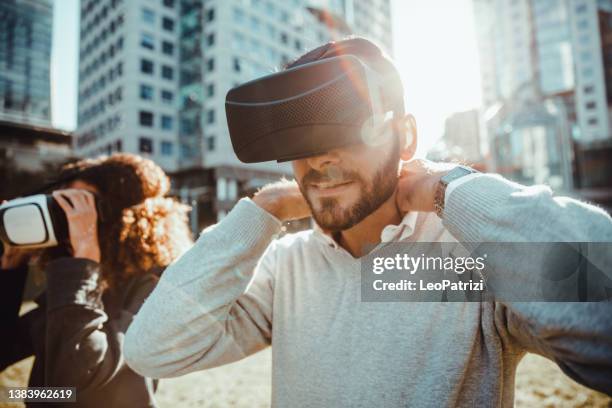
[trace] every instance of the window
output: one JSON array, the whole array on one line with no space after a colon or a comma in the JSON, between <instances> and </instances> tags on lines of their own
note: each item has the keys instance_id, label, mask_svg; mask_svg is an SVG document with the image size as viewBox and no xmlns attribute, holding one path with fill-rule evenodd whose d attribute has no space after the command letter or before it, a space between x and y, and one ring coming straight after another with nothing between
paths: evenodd
<instances>
[{"instance_id":1,"label":"window","mask_svg":"<svg viewBox=\"0 0 612 408\"><path fill-rule=\"evenodd\" d=\"M591 126L595 126L599 123L598 122L597 118L593 117L588 120L588 124Z\"/></svg>"},{"instance_id":2,"label":"window","mask_svg":"<svg viewBox=\"0 0 612 408\"><path fill-rule=\"evenodd\" d=\"M288 35L285 33L281 33L281 41L283 44L287 44L288 42Z\"/></svg>"},{"instance_id":3,"label":"window","mask_svg":"<svg viewBox=\"0 0 612 408\"><path fill-rule=\"evenodd\" d=\"M302 45L300 41L296 39L294 45L295 45L295 49L298 51L300 51L302 49Z\"/></svg>"},{"instance_id":4,"label":"window","mask_svg":"<svg viewBox=\"0 0 612 408\"><path fill-rule=\"evenodd\" d=\"M589 85L584 87L584 93L587 94L592 94L594 91L594 87L593 85Z\"/></svg>"},{"instance_id":5,"label":"window","mask_svg":"<svg viewBox=\"0 0 612 408\"><path fill-rule=\"evenodd\" d=\"M142 33L141 36L141 45L142 47L150 50L154 50L154 39L152 35L146 33Z\"/></svg>"},{"instance_id":6,"label":"window","mask_svg":"<svg viewBox=\"0 0 612 408\"><path fill-rule=\"evenodd\" d=\"M151 74L153 74L154 70L154 66L152 61L150 60L145 59L141 59L141 65L140 69L142 73Z\"/></svg>"},{"instance_id":7,"label":"window","mask_svg":"<svg viewBox=\"0 0 612 408\"><path fill-rule=\"evenodd\" d=\"M140 98L144 100L153 100L153 97L154 91L152 86L141 84L140 87Z\"/></svg>"},{"instance_id":8,"label":"window","mask_svg":"<svg viewBox=\"0 0 612 408\"><path fill-rule=\"evenodd\" d=\"M586 4L581 4L577 6L576 7L576 12L578 13L582 13L586 12L587 8Z\"/></svg>"},{"instance_id":9,"label":"window","mask_svg":"<svg viewBox=\"0 0 612 408\"><path fill-rule=\"evenodd\" d=\"M151 139L147 137L140 137L139 140L139 151L142 153L149 153L149 154L153 153L153 144Z\"/></svg>"},{"instance_id":10,"label":"window","mask_svg":"<svg viewBox=\"0 0 612 408\"><path fill-rule=\"evenodd\" d=\"M115 90L115 98L116 102L118 102L122 100L122 89L123 88L119 87Z\"/></svg>"},{"instance_id":11,"label":"window","mask_svg":"<svg viewBox=\"0 0 612 408\"><path fill-rule=\"evenodd\" d=\"M169 156L173 154L173 143L169 141L162 141L161 144L161 154L165 156Z\"/></svg>"},{"instance_id":12,"label":"window","mask_svg":"<svg viewBox=\"0 0 612 408\"><path fill-rule=\"evenodd\" d=\"M173 31L174 29L174 22L171 18L165 17L164 17L162 21L162 25L163 29L169 31Z\"/></svg>"},{"instance_id":13,"label":"window","mask_svg":"<svg viewBox=\"0 0 612 408\"><path fill-rule=\"evenodd\" d=\"M212 22L214 20L215 14L215 10L213 9L211 9L206 12L206 21L208 22Z\"/></svg>"},{"instance_id":14,"label":"window","mask_svg":"<svg viewBox=\"0 0 612 408\"><path fill-rule=\"evenodd\" d=\"M209 124L213 124L215 121L215 111L212 109L207 111L207 123Z\"/></svg>"},{"instance_id":15,"label":"window","mask_svg":"<svg viewBox=\"0 0 612 408\"><path fill-rule=\"evenodd\" d=\"M215 38L214 33L210 33L212 34L207 35L206 40L208 46L212 46L214 44Z\"/></svg>"},{"instance_id":16,"label":"window","mask_svg":"<svg viewBox=\"0 0 612 408\"><path fill-rule=\"evenodd\" d=\"M207 144L207 150L209 151L213 151L215 148L215 140L214 136L210 136L206 138Z\"/></svg>"},{"instance_id":17,"label":"window","mask_svg":"<svg viewBox=\"0 0 612 408\"><path fill-rule=\"evenodd\" d=\"M173 70L171 67L167 66L163 65L165 66L162 66L162 77L165 79L172 80L173 78Z\"/></svg>"},{"instance_id":18,"label":"window","mask_svg":"<svg viewBox=\"0 0 612 408\"><path fill-rule=\"evenodd\" d=\"M210 83L212 84L208 84L206 88L207 90L207 96L210 97L214 96L214 84Z\"/></svg>"},{"instance_id":19,"label":"window","mask_svg":"<svg viewBox=\"0 0 612 408\"><path fill-rule=\"evenodd\" d=\"M174 45L171 43L167 41L163 41L162 44L162 52L167 55L173 55L174 53Z\"/></svg>"},{"instance_id":20,"label":"window","mask_svg":"<svg viewBox=\"0 0 612 408\"><path fill-rule=\"evenodd\" d=\"M143 8L142 11L142 19L144 22L153 24L155 21L155 14L152 10L147 8Z\"/></svg>"},{"instance_id":21,"label":"window","mask_svg":"<svg viewBox=\"0 0 612 408\"><path fill-rule=\"evenodd\" d=\"M245 17L244 12L240 9L236 9L236 7L233 11L233 19L238 23L244 23Z\"/></svg>"},{"instance_id":22,"label":"window","mask_svg":"<svg viewBox=\"0 0 612 408\"><path fill-rule=\"evenodd\" d=\"M586 103L586 109L587 109L591 110L596 109L596 102L594 101L590 101Z\"/></svg>"},{"instance_id":23,"label":"window","mask_svg":"<svg viewBox=\"0 0 612 408\"><path fill-rule=\"evenodd\" d=\"M241 70L240 60L238 58L234 57L233 60L233 70L236 72L240 72Z\"/></svg>"},{"instance_id":24,"label":"window","mask_svg":"<svg viewBox=\"0 0 612 408\"><path fill-rule=\"evenodd\" d=\"M256 32L260 30L260 21L254 16L252 16L250 20L251 29Z\"/></svg>"},{"instance_id":25,"label":"window","mask_svg":"<svg viewBox=\"0 0 612 408\"><path fill-rule=\"evenodd\" d=\"M162 115L161 121L161 125L162 129L167 130L172 130L173 126L173 118L170 116L166 115Z\"/></svg>"},{"instance_id":26,"label":"window","mask_svg":"<svg viewBox=\"0 0 612 408\"><path fill-rule=\"evenodd\" d=\"M169 104L173 102L174 96L172 92L167 90L162 90L161 93L161 98L164 103L169 103Z\"/></svg>"},{"instance_id":27,"label":"window","mask_svg":"<svg viewBox=\"0 0 612 408\"><path fill-rule=\"evenodd\" d=\"M174 0L163 0L164 7L165 6L169 8L173 8L174 6Z\"/></svg>"},{"instance_id":28,"label":"window","mask_svg":"<svg viewBox=\"0 0 612 408\"><path fill-rule=\"evenodd\" d=\"M141 126L150 127L154 126L153 125L154 119L153 113L148 111L140 111L139 114L139 122Z\"/></svg>"},{"instance_id":29,"label":"window","mask_svg":"<svg viewBox=\"0 0 612 408\"><path fill-rule=\"evenodd\" d=\"M214 71L214 60L215 59L211 58L207 60L207 71L210 72Z\"/></svg>"},{"instance_id":30,"label":"window","mask_svg":"<svg viewBox=\"0 0 612 408\"><path fill-rule=\"evenodd\" d=\"M195 130L195 125L193 120L189 119L182 119L180 123L180 129L181 133L188 134L193 133Z\"/></svg>"},{"instance_id":31,"label":"window","mask_svg":"<svg viewBox=\"0 0 612 408\"><path fill-rule=\"evenodd\" d=\"M232 38L232 46L235 50L240 51L242 51L245 47L245 39L243 35L237 32L234 32Z\"/></svg>"},{"instance_id":32,"label":"window","mask_svg":"<svg viewBox=\"0 0 612 408\"><path fill-rule=\"evenodd\" d=\"M275 39L277 35L277 33L275 27L269 24L268 23L267 28L268 34L270 38Z\"/></svg>"}]
</instances>

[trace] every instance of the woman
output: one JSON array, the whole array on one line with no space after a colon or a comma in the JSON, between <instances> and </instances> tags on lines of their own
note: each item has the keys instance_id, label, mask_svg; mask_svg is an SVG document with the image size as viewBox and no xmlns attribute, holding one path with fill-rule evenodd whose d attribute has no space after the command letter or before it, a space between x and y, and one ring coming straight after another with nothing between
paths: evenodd
<instances>
[{"instance_id":1,"label":"woman","mask_svg":"<svg viewBox=\"0 0 612 408\"><path fill-rule=\"evenodd\" d=\"M149 160L131 154L117 154L112 156L83 160L63 168L58 179L61 189L53 191L53 196L67 215L70 242L45 251L29 263L37 263L46 273L46 291L35 300L39 307L18 318L27 271L28 259L33 255L10 247L3 254L0 274L1 330L0 370L32 354L36 357L29 380L29 387L76 386L77 403L81 406L127 407L154 406L153 394L157 381L139 376L126 365L122 356L123 337L132 319L157 282L157 274L190 246L191 240L186 217L186 207L172 199L163 197L169 191L169 181L163 170Z\"/></svg>"}]
</instances>

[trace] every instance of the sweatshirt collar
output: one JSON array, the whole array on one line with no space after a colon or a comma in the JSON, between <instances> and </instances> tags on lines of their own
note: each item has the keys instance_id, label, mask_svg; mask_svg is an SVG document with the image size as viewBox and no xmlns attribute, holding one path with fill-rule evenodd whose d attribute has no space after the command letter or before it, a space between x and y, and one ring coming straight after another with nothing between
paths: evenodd
<instances>
[{"instance_id":1,"label":"sweatshirt collar","mask_svg":"<svg viewBox=\"0 0 612 408\"><path fill-rule=\"evenodd\" d=\"M413 235L415 230L418 213L413 211L406 214L398 225L390 224L383 228L380 238L381 243L396 242L402 241ZM316 236L323 240L324 243L334 247L334 248L338 248L339 246L330 233L325 231L313 220L314 225L313 229Z\"/></svg>"}]
</instances>

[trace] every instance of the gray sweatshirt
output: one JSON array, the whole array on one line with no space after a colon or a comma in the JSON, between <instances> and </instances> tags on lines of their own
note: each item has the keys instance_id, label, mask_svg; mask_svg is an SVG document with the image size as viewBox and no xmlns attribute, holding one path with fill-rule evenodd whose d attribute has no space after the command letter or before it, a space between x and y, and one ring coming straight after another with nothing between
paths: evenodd
<instances>
[{"instance_id":1,"label":"gray sweatshirt","mask_svg":"<svg viewBox=\"0 0 612 408\"><path fill-rule=\"evenodd\" d=\"M555 360L565 372L577 380L605 392L612 393L612 303L521 303L507 304L488 302L439 303L435 302L362 302L360 298L360 262L318 229L278 238L282 223L248 199L242 199L221 222L204 230L194 247L169 267L127 331L124 348L127 362L137 373L154 378L172 377L233 362L272 345L272 405L279 407L396 407L513 406L515 368L527 350ZM434 213L406 217L394 235L385 230L382 241L444 241L448 239L482 242L612 241L612 219L602 210L567 198L555 198L547 187L524 187L493 175L481 175L457 186L448 194L442 222ZM612 271L612 253L596 261Z\"/></svg>"}]
</instances>

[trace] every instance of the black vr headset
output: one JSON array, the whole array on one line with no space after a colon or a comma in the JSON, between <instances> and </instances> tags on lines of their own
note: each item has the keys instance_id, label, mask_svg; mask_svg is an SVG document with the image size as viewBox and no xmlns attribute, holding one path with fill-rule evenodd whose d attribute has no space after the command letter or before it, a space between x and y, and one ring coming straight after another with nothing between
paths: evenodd
<instances>
[{"instance_id":1,"label":"black vr headset","mask_svg":"<svg viewBox=\"0 0 612 408\"><path fill-rule=\"evenodd\" d=\"M397 103L382 90L389 89L390 81L369 67L354 55L343 55L317 61L292 68L251 81L230 90L227 94L225 103L228 126L233 149L242 162L251 163L275 160L279 162L294 160L324 153L332 149L358 143L374 143L384 126L389 125L393 110L397 112Z\"/></svg>"}]
</instances>

